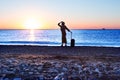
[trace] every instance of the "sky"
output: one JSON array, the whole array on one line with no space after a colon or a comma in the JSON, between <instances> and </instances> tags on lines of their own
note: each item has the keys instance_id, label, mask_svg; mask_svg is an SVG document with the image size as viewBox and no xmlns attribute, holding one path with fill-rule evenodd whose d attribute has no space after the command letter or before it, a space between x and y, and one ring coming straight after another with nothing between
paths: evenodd
<instances>
[{"instance_id":1,"label":"sky","mask_svg":"<svg viewBox=\"0 0 120 80\"><path fill-rule=\"evenodd\" d=\"M63 21L65 22L67 27L71 29L99 29L103 28L114 29L120 29L120 0L0 0L0 29L27 29L31 28L42 29L57 29L59 28L57 24L59 23L57 22Z\"/></svg>"}]
</instances>

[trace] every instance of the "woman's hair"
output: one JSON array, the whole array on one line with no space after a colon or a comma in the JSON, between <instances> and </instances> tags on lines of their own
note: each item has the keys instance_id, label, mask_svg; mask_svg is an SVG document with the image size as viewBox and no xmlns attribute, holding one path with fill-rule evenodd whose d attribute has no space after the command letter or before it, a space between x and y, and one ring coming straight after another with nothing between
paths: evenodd
<instances>
[{"instance_id":1,"label":"woman's hair","mask_svg":"<svg viewBox=\"0 0 120 80\"><path fill-rule=\"evenodd\" d=\"M65 22L61 21L61 24L64 25L65 25Z\"/></svg>"}]
</instances>

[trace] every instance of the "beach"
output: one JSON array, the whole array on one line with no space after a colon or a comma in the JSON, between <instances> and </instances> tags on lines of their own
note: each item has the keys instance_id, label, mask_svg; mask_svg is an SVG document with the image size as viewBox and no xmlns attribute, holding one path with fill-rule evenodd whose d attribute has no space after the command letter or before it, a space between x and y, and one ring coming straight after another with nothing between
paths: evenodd
<instances>
[{"instance_id":1,"label":"beach","mask_svg":"<svg viewBox=\"0 0 120 80\"><path fill-rule=\"evenodd\" d=\"M48 46L39 46L21 45L0 45L0 69L1 69L0 72L1 79L5 78L9 78L20 80L81 80L88 80L86 79L94 80L92 79L101 80L105 80L103 79L112 80L119 80L120 72L120 48L118 47L94 47L82 46L72 47Z\"/></svg>"}]
</instances>

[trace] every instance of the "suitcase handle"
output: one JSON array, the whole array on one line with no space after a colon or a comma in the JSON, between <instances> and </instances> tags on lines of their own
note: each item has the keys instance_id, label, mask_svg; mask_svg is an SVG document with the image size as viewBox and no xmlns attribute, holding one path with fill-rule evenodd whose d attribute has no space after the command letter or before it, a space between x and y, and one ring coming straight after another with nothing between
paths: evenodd
<instances>
[{"instance_id":1,"label":"suitcase handle","mask_svg":"<svg viewBox=\"0 0 120 80\"><path fill-rule=\"evenodd\" d=\"M70 32L71 34L71 40L72 38L72 32Z\"/></svg>"}]
</instances>

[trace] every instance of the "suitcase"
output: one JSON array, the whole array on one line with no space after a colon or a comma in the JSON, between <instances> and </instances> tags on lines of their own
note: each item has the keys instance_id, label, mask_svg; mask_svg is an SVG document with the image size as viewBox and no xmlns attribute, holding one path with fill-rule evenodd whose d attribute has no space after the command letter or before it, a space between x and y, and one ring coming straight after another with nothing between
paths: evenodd
<instances>
[{"instance_id":1,"label":"suitcase","mask_svg":"<svg viewBox=\"0 0 120 80\"><path fill-rule=\"evenodd\" d=\"M71 47L74 47L75 45L75 39L71 39Z\"/></svg>"},{"instance_id":2,"label":"suitcase","mask_svg":"<svg viewBox=\"0 0 120 80\"><path fill-rule=\"evenodd\" d=\"M71 34L71 47L74 47L75 45L75 39L72 38L72 31Z\"/></svg>"}]
</instances>

